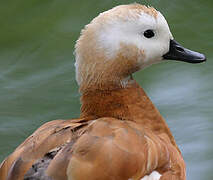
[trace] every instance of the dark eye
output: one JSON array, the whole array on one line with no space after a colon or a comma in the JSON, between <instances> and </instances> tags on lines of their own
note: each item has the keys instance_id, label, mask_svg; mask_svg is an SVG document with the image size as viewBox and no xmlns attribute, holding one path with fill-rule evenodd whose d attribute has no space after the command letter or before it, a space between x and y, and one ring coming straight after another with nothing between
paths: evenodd
<instances>
[{"instance_id":1,"label":"dark eye","mask_svg":"<svg viewBox=\"0 0 213 180\"><path fill-rule=\"evenodd\" d=\"M147 30L144 32L144 36L147 38L151 38L154 37L155 34L154 34L153 30L149 30L151 29Z\"/></svg>"}]
</instances>

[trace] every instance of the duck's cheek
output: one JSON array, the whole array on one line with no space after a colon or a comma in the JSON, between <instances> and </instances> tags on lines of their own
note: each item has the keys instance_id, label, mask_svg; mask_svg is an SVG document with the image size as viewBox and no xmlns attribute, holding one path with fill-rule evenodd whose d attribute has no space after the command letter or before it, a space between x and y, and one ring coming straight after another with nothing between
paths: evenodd
<instances>
[{"instance_id":1,"label":"duck's cheek","mask_svg":"<svg viewBox=\"0 0 213 180\"><path fill-rule=\"evenodd\" d=\"M145 68L153 64L155 64L161 62L163 59L161 55L158 54L160 53L152 52L146 52L146 50L143 57L139 56L138 59L138 61L140 65L141 69Z\"/></svg>"}]
</instances>

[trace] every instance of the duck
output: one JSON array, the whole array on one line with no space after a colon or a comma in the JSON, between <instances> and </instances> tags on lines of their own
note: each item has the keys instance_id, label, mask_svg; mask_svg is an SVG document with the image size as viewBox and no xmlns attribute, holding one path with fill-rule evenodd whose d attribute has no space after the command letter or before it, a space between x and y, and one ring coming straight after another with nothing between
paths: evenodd
<instances>
[{"instance_id":1,"label":"duck","mask_svg":"<svg viewBox=\"0 0 213 180\"><path fill-rule=\"evenodd\" d=\"M134 73L151 65L169 60L174 60L192 63L200 63L206 61L205 55L185 48L175 40L163 15L154 8L136 3L120 5L98 15L82 30L80 36L75 45L75 58L76 78L81 96L81 110L80 117L76 119L58 120L49 121L41 126L9 155L0 165L0 180L32 180L36 179L49 180L145 180L186 180L186 169L184 160L172 133L163 117L142 88L133 78Z\"/></svg>"}]
</instances>

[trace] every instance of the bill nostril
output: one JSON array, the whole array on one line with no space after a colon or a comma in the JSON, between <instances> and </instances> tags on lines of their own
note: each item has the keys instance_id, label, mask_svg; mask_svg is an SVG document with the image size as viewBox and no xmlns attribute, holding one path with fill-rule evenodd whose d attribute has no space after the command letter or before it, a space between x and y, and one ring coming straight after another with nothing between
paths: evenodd
<instances>
[{"instance_id":1,"label":"bill nostril","mask_svg":"<svg viewBox=\"0 0 213 180\"><path fill-rule=\"evenodd\" d=\"M184 52L184 49L182 47L178 46L175 47L177 51L182 52Z\"/></svg>"}]
</instances>

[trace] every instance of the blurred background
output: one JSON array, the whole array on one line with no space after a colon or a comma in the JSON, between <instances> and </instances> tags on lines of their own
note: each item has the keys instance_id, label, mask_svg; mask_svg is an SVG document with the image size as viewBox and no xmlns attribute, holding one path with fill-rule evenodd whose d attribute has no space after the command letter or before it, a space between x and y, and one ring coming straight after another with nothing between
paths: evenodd
<instances>
[{"instance_id":1,"label":"blurred background","mask_svg":"<svg viewBox=\"0 0 213 180\"><path fill-rule=\"evenodd\" d=\"M96 0L85 1L63 0L29 0L16 1L8 0L0 2L0 162L8 155L27 137L35 130L45 122L56 119L66 119L79 117L80 104L79 99L78 87L75 81L74 58L74 45L82 28L101 12L120 4L132 3L136 1ZM145 90L168 123L183 154L187 167L187 180L213 179L213 61L213 20L213 0L146 0L141 0L136 2L153 6L163 13L168 21L172 32L176 40L186 47L204 53L208 59L207 63L199 64L192 64L170 61L155 65L137 73L133 76Z\"/></svg>"}]
</instances>

